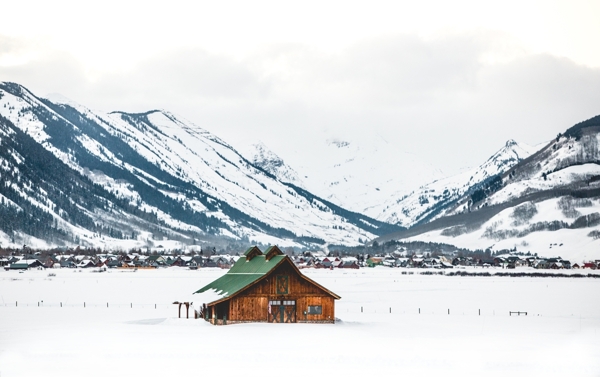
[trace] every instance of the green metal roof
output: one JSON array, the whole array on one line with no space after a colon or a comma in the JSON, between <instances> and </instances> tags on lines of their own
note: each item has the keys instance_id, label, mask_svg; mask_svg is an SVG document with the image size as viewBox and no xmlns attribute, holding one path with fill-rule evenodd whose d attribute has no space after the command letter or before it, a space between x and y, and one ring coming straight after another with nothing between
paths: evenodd
<instances>
[{"instance_id":1,"label":"green metal roof","mask_svg":"<svg viewBox=\"0 0 600 377\"><path fill-rule=\"evenodd\" d=\"M232 296L247 286L262 278L280 263L287 256L283 255L276 255L267 261L265 255L257 255L248 261L245 257L240 257L237 261L226 274L193 293L201 293L213 289L224 298Z\"/></svg>"},{"instance_id":2,"label":"green metal roof","mask_svg":"<svg viewBox=\"0 0 600 377\"><path fill-rule=\"evenodd\" d=\"M12 263L9 268L12 269L28 269L30 266L26 263Z\"/></svg>"},{"instance_id":3,"label":"green metal roof","mask_svg":"<svg viewBox=\"0 0 600 377\"><path fill-rule=\"evenodd\" d=\"M270 251L274 249L278 249L278 247L276 246L270 246L264 253L264 255L267 255Z\"/></svg>"}]
</instances>

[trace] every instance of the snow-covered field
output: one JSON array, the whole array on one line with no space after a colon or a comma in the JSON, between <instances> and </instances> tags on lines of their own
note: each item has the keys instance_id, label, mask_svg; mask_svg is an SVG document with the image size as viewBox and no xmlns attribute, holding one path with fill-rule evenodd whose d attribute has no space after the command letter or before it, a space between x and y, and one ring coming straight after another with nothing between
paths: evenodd
<instances>
[{"instance_id":1,"label":"snow-covered field","mask_svg":"<svg viewBox=\"0 0 600 377\"><path fill-rule=\"evenodd\" d=\"M336 304L336 315L340 320L334 325L294 324L242 324L227 326L212 326L201 320L179 319L173 301L192 298L189 294L226 272L215 269L189 270L172 268L160 270L114 271L102 273L69 270L0 271L0 376L102 376L229 375L260 376L278 374L289 376L323 375L338 376L476 376L600 376L600 278L465 277L418 274L416 270L381 268L346 271L303 270L307 275L343 297ZM527 311L527 316L509 316L509 311Z\"/></svg>"}]
</instances>

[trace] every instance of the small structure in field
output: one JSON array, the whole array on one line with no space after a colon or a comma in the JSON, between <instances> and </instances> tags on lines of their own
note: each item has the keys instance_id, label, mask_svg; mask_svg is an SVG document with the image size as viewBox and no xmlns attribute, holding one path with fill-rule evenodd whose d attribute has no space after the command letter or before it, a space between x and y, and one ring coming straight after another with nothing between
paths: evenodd
<instances>
[{"instance_id":1,"label":"small structure in field","mask_svg":"<svg viewBox=\"0 0 600 377\"><path fill-rule=\"evenodd\" d=\"M295 323L297 322L335 323L335 300L341 297L315 282L301 273L290 258L276 246L272 246L263 254L259 248L255 246L250 248L237 261L226 274L195 292L206 303L202 316L214 324L222 324L250 322Z\"/></svg>"}]
</instances>

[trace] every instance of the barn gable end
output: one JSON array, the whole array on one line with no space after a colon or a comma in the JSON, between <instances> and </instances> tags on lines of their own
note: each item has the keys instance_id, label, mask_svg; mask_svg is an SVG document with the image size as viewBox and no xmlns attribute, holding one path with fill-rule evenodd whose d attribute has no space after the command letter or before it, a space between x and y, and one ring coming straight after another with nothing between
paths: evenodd
<instances>
[{"instance_id":1,"label":"barn gable end","mask_svg":"<svg viewBox=\"0 0 600 377\"><path fill-rule=\"evenodd\" d=\"M274 256L279 255L283 255L283 252L276 246L271 246L265 253L265 257L267 261L273 258Z\"/></svg>"},{"instance_id":2,"label":"barn gable end","mask_svg":"<svg viewBox=\"0 0 600 377\"><path fill-rule=\"evenodd\" d=\"M244 253L244 255L247 261L250 261L256 256L262 255L262 253L258 247L256 246L254 246L250 248Z\"/></svg>"}]
</instances>

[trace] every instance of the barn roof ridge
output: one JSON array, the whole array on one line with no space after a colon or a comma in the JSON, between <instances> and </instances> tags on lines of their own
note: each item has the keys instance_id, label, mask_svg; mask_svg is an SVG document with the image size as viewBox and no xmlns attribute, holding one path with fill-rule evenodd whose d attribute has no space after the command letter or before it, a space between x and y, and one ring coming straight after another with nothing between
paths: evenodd
<instances>
[{"instance_id":1,"label":"barn roof ridge","mask_svg":"<svg viewBox=\"0 0 600 377\"><path fill-rule=\"evenodd\" d=\"M263 255L262 251L255 245L255 246L249 248L244 254L245 257L247 262L251 261L254 257Z\"/></svg>"},{"instance_id":2,"label":"barn roof ridge","mask_svg":"<svg viewBox=\"0 0 600 377\"><path fill-rule=\"evenodd\" d=\"M275 256L279 255L283 255L283 253L276 245L269 247L264 254L267 261L271 259Z\"/></svg>"},{"instance_id":3,"label":"barn roof ridge","mask_svg":"<svg viewBox=\"0 0 600 377\"><path fill-rule=\"evenodd\" d=\"M244 252L244 256L246 256L252 251L255 249L258 250L260 256L261 255L263 254L261 250L255 245L255 246L250 247Z\"/></svg>"}]
</instances>

